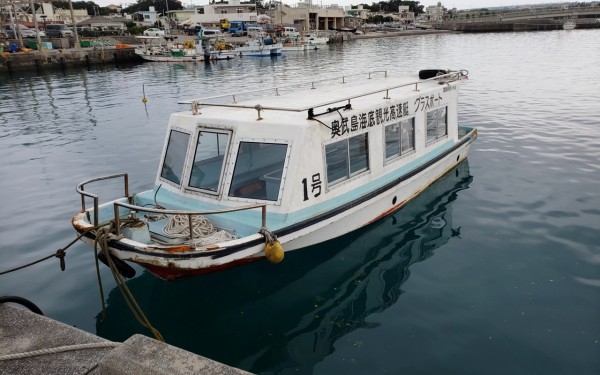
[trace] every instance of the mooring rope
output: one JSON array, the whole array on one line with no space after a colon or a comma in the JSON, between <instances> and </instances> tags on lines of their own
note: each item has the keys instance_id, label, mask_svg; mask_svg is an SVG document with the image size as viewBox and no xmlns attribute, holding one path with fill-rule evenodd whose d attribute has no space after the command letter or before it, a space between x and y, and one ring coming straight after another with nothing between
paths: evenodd
<instances>
[{"instance_id":1,"label":"mooring rope","mask_svg":"<svg viewBox=\"0 0 600 375\"><path fill-rule=\"evenodd\" d=\"M61 270L65 271L65 261L64 259L66 255L66 250L85 235L89 231L99 228L100 227L92 227L87 229L81 233L73 240L69 244L63 248L58 249L56 252L52 254L32 262L10 269L0 272L0 276L6 274L34 265L43 261L54 257L59 258L60 262Z\"/></svg>"},{"instance_id":2,"label":"mooring rope","mask_svg":"<svg viewBox=\"0 0 600 375\"><path fill-rule=\"evenodd\" d=\"M0 361L5 361L10 360L27 358L36 356L60 353L64 352L80 350L86 349L109 348L114 348L122 344L120 343L112 342L99 342L89 343L70 345L52 348L42 349L33 351L4 355L0 356Z\"/></svg>"},{"instance_id":3,"label":"mooring rope","mask_svg":"<svg viewBox=\"0 0 600 375\"><path fill-rule=\"evenodd\" d=\"M59 249L54 253L33 262L0 272L1 276L36 264L53 257L59 258L61 268L64 272L65 267L65 263L64 259L67 249L89 232L93 230L97 230L95 238L94 249L97 276L101 297L103 320L105 319L106 313L106 308L104 300L104 295L96 250L100 247L106 257L107 262L119 289L132 313L140 323L143 326L151 331L157 340L165 342L165 340L157 329L152 326L133 296L126 284L124 279L118 271L109 253L108 246L108 237L112 231L114 226L114 219L108 223L88 228L82 232L64 248ZM123 221L125 226L130 225L138 219L125 219ZM0 360L7 359L14 359L7 356L1 356ZM47 354L41 350L42 353L33 355Z\"/></svg>"},{"instance_id":4,"label":"mooring rope","mask_svg":"<svg viewBox=\"0 0 600 375\"><path fill-rule=\"evenodd\" d=\"M277 239L277 236L270 231L270 230L265 227L261 227L261 228L258 233L263 235L266 241L267 242L272 245Z\"/></svg>"},{"instance_id":5,"label":"mooring rope","mask_svg":"<svg viewBox=\"0 0 600 375\"><path fill-rule=\"evenodd\" d=\"M164 338L156 328L154 328L135 299L129 288L126 284L124 279L117 269L113 261L109 251L108 238L112 230L113 224L112 221L110 226L99 229L96 234L96 239L94 249L96 250L98 245L100 246L100 250L103 252L116 283L128 307L140 324L151 331L156 339L162 342L165 342ZM103 317L105 313L103 310ZM104 301L103 295L102 300Z\"/></svg>"}]
</instances>

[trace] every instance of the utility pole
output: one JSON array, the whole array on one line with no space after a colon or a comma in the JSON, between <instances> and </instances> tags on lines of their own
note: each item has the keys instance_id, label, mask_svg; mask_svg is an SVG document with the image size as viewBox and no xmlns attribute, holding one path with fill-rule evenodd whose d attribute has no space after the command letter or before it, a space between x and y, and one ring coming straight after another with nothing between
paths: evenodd
<instances>
[{"instance_id":1,"label":"utility pole","mask_svg":"<svg viewBox=\"0 0 600 375\"><path fill-rule=\"evenodd\" d=\"M78 49L79 47L80 49L80 44L78 35L77 26L75 20L73 8L72 4L72 0L68 0L69 5L71 18L73 27L74 37L74 47Z\"/></svg>"},{"instance_id":2,"label":"utility pole","mask_svg":"<svg viewBox=\"0 0 600 375\"><path fill-rule=\"evenodd\" d=\"M11 15L10 15L14 33L19 43L19 47L24 49L24 46L23 41L18 22L17 16L17 12L15 3L13 0L12 5L12 11ZM13 21L13 19L13 12L15 17Z\"/></svg>"},{"instance_id":3,"label":"utility pole","mask_svg":"<svg viewBox=\"0 0 600 375\"><path fill-rule=\"evenodd\" d=\"M41 40L39 33L39 30L37 21L35 9L33 0L30 0L30 5L32 12L32 18L36 32L37 46L38 51L42 49L42 45Z\"/></svg>"},{"instance_id":4,"label":"utility pole","mask_svg":"<svg viewBox=\"0 0 600 375\"><path fill-rule=\"evenodd\" d=\"M170 18L168 2L168 0L165 0L166 7L167 23L167 27L165 29L167 30L166 35L170 34L170 24L171 26Z\"/></svg>"}]
</instances>

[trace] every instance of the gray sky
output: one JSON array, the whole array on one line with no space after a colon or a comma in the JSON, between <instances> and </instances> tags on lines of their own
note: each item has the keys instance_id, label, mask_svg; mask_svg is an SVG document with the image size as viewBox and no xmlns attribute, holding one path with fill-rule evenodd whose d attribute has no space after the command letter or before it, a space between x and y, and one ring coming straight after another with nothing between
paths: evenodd
<instances>
[{"instance_id":1,"label":"gray sky","mask_svg":"<svg viewBox=\"0 0 600 375\"><path fill-rule=\"evenodd\" d=\"M553 0L447 0L441 1L443 6L450 9L451 8L464 9L488 7L494 7L506 5L517 5L540 4L551 2ZM357 5L355 4L364 3L369 4L380 1L366 0L362 1L358 0L313 0L313 4L318 4L327 5L336 4L342 6ZM94 0L98 5L105 6L111 4L123 4L124 2L117 0ZM192 3L195 5L209 4L209 0L181 0L184 5ZM420 4L427 6L436 5L439 0L421 0ZM283 0L284 4L293 5L297 3L297 1Z\"/></svg>"}]
</instances>

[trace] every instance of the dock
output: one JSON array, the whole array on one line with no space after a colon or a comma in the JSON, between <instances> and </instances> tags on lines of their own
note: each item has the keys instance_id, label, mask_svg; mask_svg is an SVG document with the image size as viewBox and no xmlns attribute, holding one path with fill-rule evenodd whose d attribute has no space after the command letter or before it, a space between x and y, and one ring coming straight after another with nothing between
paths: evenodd
<instances>
[{"instance_id":1,"label":"dock","mask_svg":"<svg viewBox=\"0 0 600 375\"><path fill-rule=\"evenodd\" d=\"M59 49L45 49L33 51L29 51L25 53L7 53L0 55L0 73L10 73L18 71L40 71L52 69L58 69L77 68L81 67L89 69L93 66L109 64L130 63L142 60L135 54L135 49L132 47L118 48L114 46L108 46L99 48L81 48Z\"/></svg>"},{"instance_id":2,"label":"dock","mask_svg":"<svg viewBox=\"0 0 600 375\"><path fill-rule=\"evenodd\" d=\"M72 374L77 375L188 375L194 374L241 375L250 373L186 351L142 335L135 334L123 343L113 342L43 316L12 305L0 303L0 374L5 375L33 374L56 375Z\"/></svg>"}]
</instances>

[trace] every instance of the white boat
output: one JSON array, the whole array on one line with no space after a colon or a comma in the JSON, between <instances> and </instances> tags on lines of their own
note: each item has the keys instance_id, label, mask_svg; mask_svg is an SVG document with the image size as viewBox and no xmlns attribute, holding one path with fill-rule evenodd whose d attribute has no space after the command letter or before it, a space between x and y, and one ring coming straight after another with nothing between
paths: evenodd
<instances>
[{"instance_id":1,"label":"white boat","mask_svg":"<svg viewBox=\"0 0 600 375\"><path fill-rule=\"evenodd\" d=\"M218 51L211 47L209 43L202 43L192 40L186 40L183 44L175 43L171 40L167 40L165 44L162 44L164 38L156 37L135 37L143 41L143 44L135 49L135 53L144 60L155 62L199 62L213 60L222 60L233 59L232 55L225 54L221 51Z\"/></svg>"},{"instance_id":2,"label":"white boat","mask_svg":"<svg viewBox=\"0 0 600 375\"><path fill-rule=\"evenodd\" d=\"M570 20L568 21L566 21L563 25L563 29L566 30L572 30L576 28L576 23L574 21Z\"/></svg>"},{"instance_id":3,"label":"white boat","mask_svg":"<svg viewBox=\"0 0 600 375\"><path fill-rule=\"evenodd\" d=\"M329 37L322 35L318 32L312 32L305 35L304 39L309 45L314 46L324 45L328 43L329 41Z\"/></svg>"},{"instance_id":4,"label":"white boat","mask_svg":"<svg viewBox=\"0 0 600 375\"><path fill-rule=\"evenodd\" d=\"M129 193L128 175L124 173L89 179L76 186L82 202L81 212L72 218L73 226L88 243L100 245L96 250L122 273L131 276L132 269L125 261L139 264L161 278L169 280L192 276L266 258L273 262L281 261L285 252L297 250L344 235L394 212L467 158L469 146L477 137L477 130L458 125L458 86L467 76L466 71L443 72L435 70L420 72L419 77L394 77L385 72L374 72L328 80L307 82L301 85L271 88L185 101L191 109L171 115L157 175L152 189L137 193ZM88 188L92 184L123 178L123 198L104 202ZM92 199L93 207L85 205Z\"/></svg>"},{"instance_id":5,"label":"white boat","mask_svg":"<svg viewBox=\"0 0 600 375\"><path fill-rule=\"evenodd\" d=\"M276 43L273 39L269 38L257 38L247 42L241 46L234 48L235 49L221 51L223 54L233 56L267 57L268 56L278 56L282 54L282 46L280 43Z\"/></svg>"},{"instance_id":6,"label":"white boat","mask_svg":"<svg viewBox=\"0 0 600 375\"><path fill-rule=\"evenodd\" d=\"M283 41L282 46L282 51L285 52L297 52L306 51L309 49L309 45L306 43L300 41L295 38L291 39L292 38L288 38Z\"/></svg>"}]
</instances>

